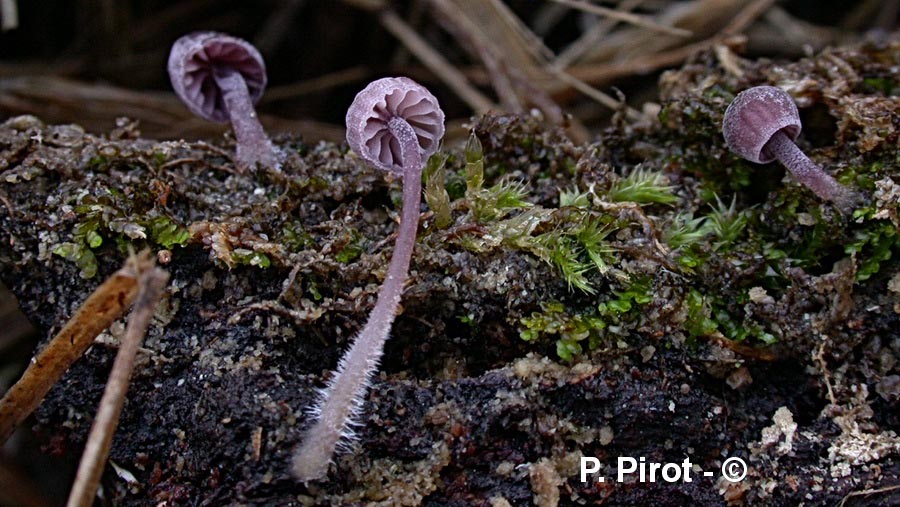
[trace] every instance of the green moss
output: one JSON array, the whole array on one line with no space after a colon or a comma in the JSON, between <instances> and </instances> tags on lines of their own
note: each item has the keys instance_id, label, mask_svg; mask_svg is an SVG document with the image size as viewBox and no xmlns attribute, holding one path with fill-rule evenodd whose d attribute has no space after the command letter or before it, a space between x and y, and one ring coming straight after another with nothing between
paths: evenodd
<instances>
[{"instance_id":1,"label":"green moss","mask_svg":"<svg viewBox=\"0 0 900 507\"><path fill-rule=\"evenodd\" d=\"M271 266L271 260L265 253L242 248L236 248L231 253L232 257L237 264L241 265L256 266L262 268L267 268Z\"/></svg>"},{"instance_id":2,"label":"green moss","mask_svg":"<svg viewBox=\"0 0 900 507\"><path fill-rule=\"evenodd\" d=\"M586 275L591 269L591 265L582 260L581 252L576 239L560 231L554 231L539 235L526 243L526 248L533 253L556 268L563 276L570 288L574 287L589 294L594 294L595 290L587 279Z\"/></svg>"},{"instance_id":3,"label":"green moss","mask_svg":"<svg viewBox=\"0 0 900 507\"><path fill-rule=\"evenodd\" d=\"M556 350L559 357L565 361L571 361L575 355L582 353L581 342L587 341L589 346L598 344L601 338L601 331L607 326L597 314L585 313L569 313L562 302L550 302L541 304L541 310L521 319L520 337L526 341L535 341L544 336L553 335L556 339Z\"/></svg>"},{"instance_id":4,"label":"green moss","mask_svg":"<svg viewBox=\"0 0 900 507\"><path fill-rule=\"evenodd\" d=\"M565 189L560 190L559 199L559 206L562 207L570 207L568 206L584 209L590 207L590 192L580 192L577 187L574 187L569 190Z\"/></svg>"},{"instance_id":5,"label":"green moss","mask_svg":"<svg viewBox=\"0 0 900 507\"><path fill-rule=\"evenodd\" d=\"M315 240L312 235L305 231L303 224L295 221L296 222L287 223L282 226L280 242L291 251L298 252L311 247L315 245Z\"/></svg>"},{"instance_id":6,"label":"green moss","mask_svg":"<svg viewBox=\"0 0 900 507\"><path fill-rule=\"evenodd\" d=\"M858 220L864 221L866 226L854 232L852 241L844 246L844 252L853 256L857 262L856 281L865 281L880 271L883 263L891 259L894 251L900 249L900 236L895 225L891 221L873 219L874 210L870 208L865 208L857 211L854 215Z\"/></svg>"},{"instance_id":7,"label":"green moss","mask_svg":"<svg viewBox=\"0 0 900 507\"><path fill-rule=\"evenodd\" d=\"M130 244L137 249L150 245L167 249L186 245L192 238L187 228L147 204L154 201L151 196L126 195L115 189L100 187L89 193L83 193L73 198L72 214L75 219L70 240L51 246L51 252L75 263L81 270L81 277L92 278L97 273L97 257L92 251L100 248L111 240L119 252L127 252Z\"/></svg>"},{"instance_id":8,"label":"green moss","mask_svg":"<svg viewBox=\"0 0 900 507\"><path fill-rule=\"evenodd\" d=\"M465 179L467 188L467 192L476 192L482 189L484 182L484 155L482 143L477 136L472 130L465 147L465 159L466 163L465 172Z\"/></svg>"},{"instance_id":9,"label":"green moss","mask_svg":"<svg viewBox=\"0 0 900 507\"><path fill-rule=\"evenodd\" d=\"M877 161L870 164L862 166L851 166L843 169L835 178L844 185L852 188L855 187L866 190L874 190L875 186L875 181L879 179L884 172L885 166L885 162Z\"/></svg>"},{"instance_id":10,"label":"green moss","mask_svg":"<svg viewBox=\"0 0 900 507\"><path fill-rule=\"evenodd\" d=\"M737 211L736 204L736 197L732 199L731 203L727 206L716 195L716 204L708 216L709 221L708 226L710 231L717 240L713 245L714 250L724 252L728 252L742 236L750 221L751 214L749 210Z\"/></svg>"},{"instance_id":11,"label":"green moss","mask_svg":"<svg viewBox=\"0 0 900 507\"><path fill-rule=\"evenodd\" d=\"M346 243L334 256L337 261L343 264L348 264L359 258L363 251L362 236L354 228L348 231L349 237Z\"/></svg>"},{"instance_id":12,"label":"green moss","mask_svg":"<svg viewBox=\"0 0 900 507\"><path fill-rule=\"evenodd\" d=\"M173 220L165 216L158 216L150 219L148 223L148 229L150 233L150 237L153 241L167 249L171 249L175 246L184 246L189 240L191 236L188 230L174 222Z\"/></svg>"},{"instance_id":13,"label":"green moss","mask_svg":"<svg viewBox=\"0 0 900 507\"><path fill-rule=\"evenodd\" d=\"M665 176L660 173L638 167L627 176L616 181L604 196L611 202L634 202L640 204L648 204L652 203L667 204L673 204L677 199L672 192L674 187L667 185Z\"/></svg>"},{"instance_id":14,"label":"green moss","mask_svg":"<svg viewBox=\"0 0 900 507\"><path fill-rule=\"evenodd\" d=\"M564 303L557 301L541 304L541 311L535 312L520 320L520 336L523 340L533 342L545 337L551 336L556 339L556 351L559 358L565 361L572 361L575 355L594 349L601 345L606 338L610 338L608 331L610 327L617 327L625 322L637 320L639 316L639 307L650 303L653 299L649 277L634 278L625 288L611 290L611 295L607 297L595 307L581 310L569 310ZM622 336L614 336L617 342L622 340Z\"/></svg>"},{"instance_id":15,"label":"green moss","mask_svg":"<svg viewBox=\"0 0 900 507\"><path fill-rule=\"evenodd\" d=\"M706 336L716 331L718 327L717 323L711 318L711 312L707 300L699 290L691 288L685 297L684 302L687 308L687 317L684 326L685 331L692 337Z\"/></svg>"},{"instance_id":16,"label":"green moss","mask_svg":"<svg viewBox=\"0 0 900 507\"><path fill-rule=\"evenodd\" d=\"M88 279L96 275L98 268L96 257L89 247L81 243L66 242L54 245L51 250L52 253L74 263L80 270L80 277Z\"/></svg>"},{"instance_id":17,"label":"green moss","mask_svg":"<svg viewBox=\"0 0 900 507\"><path fill-rule=\"evenodd\" d=\"M897 87L897 83L894 79L886 77L868 77L863 79L863 85L868 93L874 92L883 94L885 96L891 96Z\"/></svg>"},{"instance_id":18,"label":"green moss","mask_svg":"<svg viewBox=\"0 0 900 507\"><path fill-rule=\"evenodd\" d=\"M735 318L725 308L721 300L718 296L705 295L696 289L691 288L684 299L687 309L687 318L684 324L684 329L690 337L702 337L711 335L717 331L730 340L737 342L744 342L751 338L762 344L769 345L777 342L777 338L772 334L766 331L760 323ZM744 299L748 299L745 292Z\"/></svg>"},{"instance_id":19,"label":"green moss","mask_svg":"<svg viewBox=\"0 0 900 507\"><path fill-rule=\"evenodd\" d=\"M524 184L514 181L503 181L489 188L469 192L467 196L473 217L476 223L484 224L507 216L510 212L527 208L533 206L526 199L528 191Z\"/></svg>"}]
</instances>

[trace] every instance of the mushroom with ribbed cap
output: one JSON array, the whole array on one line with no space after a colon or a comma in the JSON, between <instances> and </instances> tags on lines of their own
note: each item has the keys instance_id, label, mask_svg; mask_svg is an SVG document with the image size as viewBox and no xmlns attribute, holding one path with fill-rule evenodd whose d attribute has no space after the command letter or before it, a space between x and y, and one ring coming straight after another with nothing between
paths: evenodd
<instances>
[{"instance_id":1,"label":"mushroom with ribbed cap","mask_svg":"<svg viewBox=\"0 0 900 507\"><path fill-rule=\"evenodd\" d=\"M376 370L402 295L415 243L420 208L422 170L429 156L435 152L444 133L444 116L435 97L425 88L406 77L380 79L370 84L356 96L346 115L348 144L356 153L374 167L400 175L403 179L403 207L394 250L374 307L365 325L340 361L336 373L329 382L314 410L317 420L307 433L293 460L293 475L303 482L324 478L338 441L351 437L353 420L361 409L371 376Z\"/></svg>"},{"instance_id":2,"label":"mushroom with ribbed cap","mask_svg":"<svg viewBox=\"0 0 900 507\"><path fill-rule=\"evenodd\" d=\"M279 168L279 158L274 147L266 135L260 123L254 107L264 91L267 80L265 65L261 55L249 42L226 34L207 31L191 33L180 38L173 44L168 61L168 71L173 88L185 105L195 114L207 120L221 123L230 122L234 131L237 143L236 160L241 168L258 165Z\"/></svg>"},{"instance_id":3,"label":"mushroom with ribbed cap","mask_svg":"<svg viewBox=\"0 0 900 507\"><path fill-rule=\"evenodd\" d=\"M758 86L739 93L726 110L723 122L723 134L729 148L736 154L754 163L768 163L776 159L782 162L798 181L824 200L833 201L844 207L849 207L857 198L856 194L839 183L814 163L794 144L801 131L799 112L791 96L779 88L771 86Z\"/></svg>"},{"instance_id":4,"label":"mushroom with ribbed cap","mask_svg":"<svg viewBox=\"0 0 900 507\"><path fill-rule=\"evenodd\" d=\"M411 79L404 77L378 79L371 83L358 94L346 115L347 139L350 146L356 153L374 167L403 175L408 168L404 166L401 141L408 126L413 132L417 148L408 150L407 157L419 156L419 163L410 165L420 165L437 150L439 141L444 135L444 115L438 105L436 98L426 89Z\"/></svg>"}]
</instances>

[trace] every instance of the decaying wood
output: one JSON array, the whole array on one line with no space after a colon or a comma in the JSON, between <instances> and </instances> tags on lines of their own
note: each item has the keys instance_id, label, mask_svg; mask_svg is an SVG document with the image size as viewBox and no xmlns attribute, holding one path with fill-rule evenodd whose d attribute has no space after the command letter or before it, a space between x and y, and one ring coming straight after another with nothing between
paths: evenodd
<instances>
[{"instance_id":1,"label":"decaying wood","mask_svg":"<svg viewBox=\"0 0 900 507\"><path fill-rule=\"evenodd\" d=\"M93 343L95 338L115 320L121 317L134 299L138 289L137 274L149 260L149 253L129 260L124 267L114 273L92 293L63 328L33 360L18 382L12 386L0 401L0 445L12 435L17 426L34 411L49 391L69 368Z\"/></svg>"}]
</instances>

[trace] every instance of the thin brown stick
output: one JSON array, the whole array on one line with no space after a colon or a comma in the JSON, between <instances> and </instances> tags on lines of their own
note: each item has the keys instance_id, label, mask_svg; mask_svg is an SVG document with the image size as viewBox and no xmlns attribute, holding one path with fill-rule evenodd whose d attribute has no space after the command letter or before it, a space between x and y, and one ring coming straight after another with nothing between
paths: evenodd
<instances>
[{"instance_id":1,"label":"thin brown stick","mask_svg":"<svg viewBox=\"0 0 900 507\"><path fill-rule=\"evenodd\" d=\"M95 337L123 314L134 299L137 292L137 274L142 263L150 262L148 253L129 260L124 267L114 273L91 294L65 326L33 360L20 379L10 389L0 401L0 444L4 443L11 435L17 426L31 414L51 388L68 369L91 345Z\"/></svg>"},{"instance_id":2,"label":"thin brown stick","mask_svg":"<svg viewBox=\"0 0 900 507\"><path fill-rule=\"evenodd\" d=\"M144 338L159 300L162 296L169 277L167 272L150 264L139 276L137 298L115 360L88 438L66 507L90 507L93 503L124 403L134 365L137 352Z\"/></svg>"},{"instance_id":3,"label":"thin brown stick","mask_svg":"<svg viewBox=\"0 0 900 507\"><path fill-rule=\"evenodd\" d=\"M613 63L601 65L579 65L570 67L567 71L573 76L589 84L596 85L625 77L637 75L644 75L666 67L670 67L679 64L696 52L708 49L718 42L728 45L735 45L744 39L740 36L724 39L718 35L712 38L649 56L640 60Z\"/></svg>"},{"instance_id":4,"label":"thin brown stick","mask_svg":"<svg viewBox=\"0 0 900 507\"><path fill-rule=\"evenodd\" d=\"M659 24L645 17L631 13L605 7L580 0L551 0L557 3L564 5L590 13L614 19L650 30L680 37L689 37L693 35L691 31L675 27Z\"/></svg>"},{"instance_id":5,"label":"thin brown stick","mask_svg":"<svg viewBox=\"0 0 900 507\"><path fill-rule=\"evenodd\" d=\"M778 355L766 348L758 348L744 345L728 338L718 331L715 331L705 336L705 337L715 344L728 349L738 354L743 357L761 361L772 362L778 359Z\"/></svg>"},{"instance_id":6,"label":"thin brown stick","mask_svg":"<svg viewBox=\"0 0 900 507\"><path fill-rule=\"evenodd\" d=\"M481 61L503 109L515 113L525 112L524 94L520 93L509 72L510 68L516 66L525 67L533 59L524 45L515 43L506 26L499 22L497 12L491 9L489 4L481 0L475 0L476 7L463 0L431 0L430 4L434 10L434 16L455 40L461 46L468 49L473 56ZM489 33L477 20L492 20L491 27L498 27L497 33Z\"/></svg>"},{"instance_id":7,"label":"thin brown stick","mask_svg":"<svg viewBox=\"0 0 900 507\"><path fill-rule=\"evenodd\" d=\"M605 18L595 24L570 44L553 59L552 65L562 68L566 67L577 60L593 46L597 44L606 34L620 22L618 19L610 18ZM633 10L641 4L644 0L624 0L618 7L617 11L626 12Z\"/></svg>"},{"instance_id":8,"label":"thin brown stick","mask_svg":"<svg viewBox=\"0 0 900 507\"><path fill-rule=\"evenodd\" d=\"M749 26L770 7L774 0L754 0L746 5L736 14L732 18L724 28L709 38L631 61L616 62L600 65L579 65L570 67L567 72L586 83L596 85L629 76L646 74L667 67L679 64L696 52L706 50L719 44L727 46L733 46L741 44L745 39L739 34Z\"/></svg>"},{"instance_id":9,"label":"thin brown stick","mask_svg":"<svg viewBox=\"0 0 900 507\"><path fill-rule=\"evenodd\" d=\"M522 47L528 51L537 61L553 59L554 55L553 51L545 45L541 37L537 36L502 0L490 0L493 5L493 10L497 15L499 19L503 20L504 24L512 29L524 43Z\"/></svg>"},{"instance_id":10,"label":"thin brown stick","mask_svg":"<svg viewBox=\"0 0 900 507\"><path fill-rule=\"evenodd\" d=\"M451 64L393 11L389 9L385 9L378 12L378 18L383 27L399 40L426 66L439 77L465 102L478 114L485 113L493 107L493 103L472 85L460 71Z\"/></svg>"},{"instance_id":11,"label":"thin brown stick","mask_svg":"<svg viewBox=\"0 0 900 507\"><path fill-rule=\"evenodd\" d=\"M195 139L219 136L226 130L224 126L201 119L195 116L171 93L133 91L104 84L93 84L47 75L25 75L19 74L0 80L0 115L35 114L47 123L65 123L75 117L79 118L79 123L89 131L107 132L117 117L126 116L140 121L143 137L169 139L184 137ZM268 132L294 132L305 138L338 141L344 139L344 130L334 125L307 120L292 120L261 114L261 121ZM6 64L0 64L0 76L7 70L15 74L16 68L5 69Z\"/></svg>"}]
</instances>

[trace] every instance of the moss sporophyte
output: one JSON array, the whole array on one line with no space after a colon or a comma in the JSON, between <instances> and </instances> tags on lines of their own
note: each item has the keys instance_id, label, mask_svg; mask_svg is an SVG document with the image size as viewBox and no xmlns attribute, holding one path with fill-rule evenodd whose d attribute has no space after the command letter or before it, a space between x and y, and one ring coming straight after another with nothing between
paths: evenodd
<instances>
[{"instance_id":1,"label":"moss sporophyte","mask_svg":"<svg viewBox=\"0 0 900 507\"><path fill-rule=\"evenodd\" d=\"M321 394L320 399L313 411L317 420L306 434L294 456L292 469L295 477L303 482L324 478L336 447L340 442L352 438L352 425L363 403L370 379L377 367L401 298L416 238L420 207L422 170L429 156L436 151L444 132L444 115L436 99L427 89L406 77L380 79L371 83L356 96L346 115L348 143L353 150L371 166L397 174L403 178L403 210L394 250L385 280L379 290L376 303L365 325L340 361L337 371Z\"/></svg>"}]
</instances>

